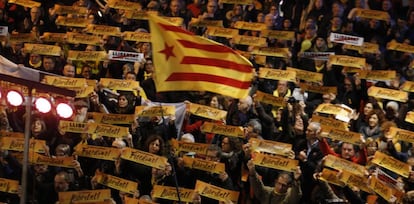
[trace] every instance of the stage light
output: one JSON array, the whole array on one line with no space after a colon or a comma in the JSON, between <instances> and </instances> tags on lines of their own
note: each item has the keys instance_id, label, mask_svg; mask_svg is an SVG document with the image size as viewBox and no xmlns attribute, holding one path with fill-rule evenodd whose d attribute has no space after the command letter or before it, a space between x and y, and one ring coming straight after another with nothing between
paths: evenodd
<instances>
[{"instance_id":1,"label":"stage light","mask_svg":"<svg viewBox=\"0 0 414 204\"><path fill-rule=\"evenodd\" d=\"M56 107L56 111L59 116L66 119L71 117L72 116L74 112L72 108L69 104L61 102L62 103L58 103Z\"/></svg>"},{"instance_id":2,"label":"stage light","mask_svg":"<svg viewBox=\"0 0 414 204\"><path fill-rule=\"evenodd\" d=\"M35 107L38 111L42 113L46 113L50 112L51 108L52 110L52 106L51 102L48 99L41 97L39 98L37 98L35 102Z\"/></svg>"},{"instance_id":3,"label":"stage light","mask_svg":"<svg viewBox=\"0 0 414 204\"><path fill-rule=\"evenodd\" d=\"M13 106L19 106L23 104L24 99L22 94L17 91L13 90L9 90L11 91L8 91L6 96L8 104L12 105Z\"/></svg>"}]
</instances>

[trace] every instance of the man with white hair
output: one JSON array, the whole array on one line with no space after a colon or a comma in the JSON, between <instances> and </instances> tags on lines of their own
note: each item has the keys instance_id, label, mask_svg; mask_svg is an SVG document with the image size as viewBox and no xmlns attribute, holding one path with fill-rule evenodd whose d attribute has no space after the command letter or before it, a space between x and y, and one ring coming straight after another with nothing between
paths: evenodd
<instances>
[{"instance_id":1,"label":"man with white hair","mask_svg":"<svg viewBox=\"0 0 414 204\"><path fill-rule=\"evenodd\" d=\"M237 100L239 101L235 100L230 106L230 110L228 112L226 120L226 124L229 125L239 126L243 126L247 125L247 124L250 119L257 118L257 114L254 112L253 105L253 100L251 96L247 96L247 97ZM237 108L236 106L237 103Z\"/></svg>"}]
</instances>

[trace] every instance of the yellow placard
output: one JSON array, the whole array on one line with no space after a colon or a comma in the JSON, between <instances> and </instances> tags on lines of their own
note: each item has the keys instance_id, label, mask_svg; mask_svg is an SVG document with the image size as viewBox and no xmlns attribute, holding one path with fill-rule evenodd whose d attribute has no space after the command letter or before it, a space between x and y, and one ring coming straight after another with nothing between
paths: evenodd
<instances>
[{"instance_id":1,"label":"yellow placard","mask_svg":"<svg viewBox=\"0 0 414 204\"><path fill-rule=\"evenodd\" d=\"M405 121L410 123L413 124L414 124L414 111L411 111L407 112L405 119Z\"/></svg>"},{"instance_id":2,"label":"yellow placard","mask_svg":"<svg viewBox=\"0 0 414 204\"><path fill-rule=\"evenodd\" d=\"M14 194L20 193L19 192L19 181L17 180L13 180L4 178L0 178L0 191L3 192Z\"/></svg>"},{"instance_id":3,"label":"yellow placard","mask_svg":"<svg viewBox=\"0 0 414 204\"><path fill-rule=\"evenodd\" d=\"M66 88L77 87L82 88L86 87L86 79L82 78L74 78L58 76L45 75L43 79L43 83L54 86L59 87Z\"/></svg>"},{"instance_id":4,"label":"yellow placard","mask_svg":"<svg viewBox=\"0 0 414 204\"><path fill-rule=\"evenodd\" d=\"M226 118L227 112L227 111L222 110L214 108L207 106L191 103L187 111L188 111L192 114L202 117L214 120L221 120Z\"/></svg>"},{"instance_id":5,"label":"yellow placard","mask_svg":"<svg viewBox=\"0 0 414 204\"><path fill-rule=\"evenodd\" d=\"M390 202L394 202L396 200L395 196L393 199L393 189L385 183L374 177L371 177L369 185L371 189L386 200ZM394 199L394 201L391 200Z\"/></svg>"},{"instance_id":6,"label":"yellow placard","mask_svg":"<svg viewBox=\"0 0 414 204\"><path fill-rule=\"evenodd\" d=\"M190 26L197 27L206 27L210 26L217 27L223 27L223 21L221 20L209 20L198 18L192 18L189 24Z\"/></svg>"},{"instance_id":7,"label":"yellow placard","mask_svg":"<svg viewBox=\"0 0 414 204\"><path fill-rule=\"evenodd\" d=\"M60 120L59 123L59 129L66 132L81 133L91 133L91 131L89 129L89 124L87 123L76 122Z\"/></svg>"},{"instance_id":8,"label":"yellow placard","mask_svg":"<svg viewBox=\"0 0 414 204\"><path fill-rule=\"evenodd\" d=\"M59 204L83 203L100 202L111 199L111 190L109 189L103 189L101 190L93 190L73 191L59 192L58 194L59 200Z\"/></svg>"},{"instance_id":9,"label":"yellow placard","mask_svg":"<svg viewBox=\"0 0 414 204\"><path fill-rule=\"evenodd\" d=\"M177 188L168 186L155 185L154 187L153 185L153 192L152 196L156 198L160 198L164 199L177 201L179 200L178 198L181 200L179 201L192 203L193 201L193 199L194 189L178 188L179 193L179 197L178 197L177 192Z\"/></svg>"},{"instance_id":10,"label":"yellow placard","mask_svg":"<svg viewBox=\"0 0 414 204\"><path fill-rule=\"evenodd\" d=\"M304 83L300 83L299 86L301 89L301 91L305 91L310 92L324 94L331 93L336 95L337 93L337 87L335 86L321 86Z\"/></svg>"},{"instance_id":11,"label":"yellow placard","mask_svg":"<svg viewBox=\"0 0 414 204\"><path fill-rule=\"evenodd\" d=\"M194 152L197 154L205 155L207 154L207 150L210 145L211 144L199 143L191 143L187 142L177 141L176 147L178 152Z\"/></svg>"},{"instance_id":12,"label":"yellow placard","mask_svg":"<svg viewBox=\"0 0 414 204\"><path fill-rule=\"evenodd\" d=\"M293 31L274 30L273 30L265 30L261 31L261 37L274 38L278 40L294 40L295 38L295 32Z\"/></svg>"},{"instance_id":13,"label":"yellow placard","mask_svg":"<svg viewBox=\"0 0 414 204\"><path fill-rule=\"evenodd\" d=\"M406 81L402 84L401 89L401 90L409 92L414 92L414 82L410 81Z\"/></svg>"},{"instance_id":14,"label":"yellow placard","mask_svg":"<svg viewBox=\"0 0 414 204\"><path fill-rule=\"evenodd\" d=\"M11 137L18 138L22 138L24 137L24 133L20 132L8 132L3 130L1 131L0 132L0 138L3 137Z\"/></svg>"},{"instance_id":15,"label":"yellow placard","mask_svg":"<svg viewBox=\"0 0 414 204\"><path fill-rule=\"evenodd\" d=\"M85 18L69 18L65 16L58 16L55 22L57 26L58 25L63 26L75 27L79 27L83 28L87 27L90 23L90 20Z\"/></svg>"},{"instance_id":16,"label":"yellow placard","mask_svg":"<svg viewBox=\"0 0 414 204\"><path fill-rule=\"evenodd\" d=\"M159 169L164 169L166 164L167 164L167 158L163 157L153 154L135 149L129 148L128 147L123 149L121 156L121 158L141 164Z\"/></svg>"},{"instance_id":17,"label":"yellow placard","mask_svg":"<svg viewBox=\"0 0 414 204\"><path fill-rule=\"evenodd\" d=\"M68 39L66 39L68 43L77 44L98 45L101 43L101 37L94 35L83 34L81 33L67 32L66 34L67 38Z\"/></svg>"},{"instance_id":18,"label":"yellow placard","mask_svg":"<svg viewBox=\"0 0 414 204\"><path fill-rule=\"evenodd\" d=\"M218 2L228 4L238 4L245 5L249 5L253 4L254 1L252 0L221 0Z\"/></svg>"},{"instance_id":19,"label":"yellow placard","mask_svg":"<svg viewBox=\"0 0 414 204\"><path fill-rule=\"evenodd\" d=\"M357 73L359 73L359 77L362 79L374 80L385 81L395 79L396 75L396 71L394 70L387 71L381 70L369 70L371 71L365 70L361 70Z\"/></svg>"},{"instance_id":20,"label":"yellow placard","mask_svg":"<svg viewBox=\"0 0 414 204\"><path fill-rule=\"evenodd\" d=\"M368 96L371 96L377 98L392 100L396 101L405 102L408 100L408 92L391 89L372 86L368 90Z\"/></svg>"},{"instance_id":21,"label":"yellow placard","mask_svg":"<svg viewBox=\"0 0 414 204\"><path fill-rule=\"evenodd\" d=\"M29 161L34 164L43 164L51 166L63 167L68 168L74 168L73 159L74 161L73 157L50 157L46 156L36 153L32 153L29 157Z\"/></svg>"},{"instance_id":22,"label":"yellow placard","mask_svg":"<svg viewBox=\"0 0 414 204\"><path fill-rule=\"evenodd\" d=\"M134 194L137 192L138 188L138 183L136 182L113 176L113 175L101 173L97 173L96 176L97 181L98 183L111 188L124 192L132 194Z\"/></svg>"},{"instance_id":23,"label":"yellow placard","mask_svg":"<svg viewBox=\"0 0 414 204\"><path fill-rule=\"evenodd\" d=\"M236 29L227 28L217 27L208 26L206 32L206 34L210 36L214 36L221 37L230 38L237 35L239 31Z\"/></svg>"},{"instance_id":24,"label":"yellow placard","mask_svg":"<svg viewBox=\"0 0 414 204\"><path fill-rule=\"evenodd\" d=\"M261 166L269 168L292 172L296 171L298 164L299 166L299 161L286 158L280 156L264 155L266 154L256 153L258 154L254 154L253 161L255 165Z\"/></svg>"},{"instance_id":25,"label":"yellow placard","mask_svg":"<svg viewBox=\"0 0 414 204\"><path fill-rule=\"evenodd\" d=\"M338 105L332 104L320 104L315 110L315 112L329 114L335 115L339 115L344 117L348 117L348 116L350 112L346 109Z\"/></svg>"},{"instance_id":26,"label":"yellow placard","mask_svg":"<svg viewBox=\"0 0 414 204\"><path fill-rule=\"evenodd\" d=\"M108 0L107 2L107 6L110 8L118 9L129 10L140 10L142 9L142 5L139 3L123 0Z\"/></svg>"},{"instance_id":27,"label":"yellow placard","mask_svg":"<svg viewBox=\"0 0 414 204\"><path fill-rule=\"evenodd\" d=\"M219 174L225 172L225 164L223 163L211 161L184 156L183 158L184 162L184 166L189 168L196 169L208 172Z\"/></svg>"},{"instance_id":28,"label":"yellow placard","mask_svg":"<svg viewBox=\"0 0 414 204\"><path fill-rule=\"evenodd\" d=\"M400 51L401 52L414 53L414 46L407 44L398 43L397 41L393 40L391 41L387 44L387 49L390 50Z\"/></svg>"},{"instance_id":29,"label":"yellow placard","mask_svg":"<svg viewBox=\"0 0 414 204\"><path fill-rule=\"evenodd\" d=\"M119 90L130 91L139 89L139 83L138 81L130 80L126 80L107 78L101 78L100 81L99 81L102 86L110 89Z\"/></svg>"},{"instance_id":30,"label":"yellow placard","mask_svg":"<svg viewBox=\"0 0 414 204\"><path fill-rule=\"evenodd\" d=\"M115 124L132 124L136 118L134 114L115 114L101 113L95 112L91 114L96 123Z\"/></svg>"},{"instance_id":31,"label":"yellow placard","mask_svg":"<svg viewBox=\"0 0 414 204\"><path fill-rule=\"evenodd\" d=\"M219 124L214 123L210 122L204 122L202 126L201 127L201 131L204 132L212 133L222 135L236 137L240 138L244 138L245 137L243 127L239 126L234 126Z\"/></svg>"},{"instance_id":32,"label":"yellow placard","mask_svg":"<svg viewBox=\"0 0 414 204\"><path fill-rule=\"evenodd\" d=\"M198 192L200 194L199 195L203 196L217 200L226 202L229 200L233 202L233 203L237 203L238 202L239 192L237 191L233 191L222 188L197 180L196 185L194 190Z\"/></svg>"},{"instance_id":33,"label":"yellow placard","mask_svg":"<svg viewBox=\"0 0 414 204\"><path fill-rule=\"evenodd\" d=\"M66 34L64 33L56 33L46 32L39 38L43 41L41 42L57 42L59 43L66 42Z\"/></svg>"},{"instance_id":34,"label":"yellow placard","mask_svg":"<svg viewBox=\"0 0 414 204\"><path fill-rule=\"evenodd\" d=\"M238 35L237 35L233 37L232 40L234 44L247 45L261 47L263 47L267 45L266 38L250 36Z\"/></svg>"},{"instance_id":35,"label":"yellow placard","mask_svg":"<svg viewBox=\"0 0 414 204\"><path fill-rule=\"evenodd\" d=\"M103 25L92 24L88 24L86 28L86 32L101 35L119 36L121 36L121 31L120 27L111 26Z\"/></svg>"},{"instance_id":36,"label":"yellow placard","mask_svg":"<svg viewBox=\"0 0 414 204\"><path fill-rule=\"evenodd\" d=\"M104 51L81 51L69 50L67 59L81 61L102 61L106 60L107 56L107 53Z\"/></svg>"},{"instance_id":37,"label":"yellow placard","mask_svg":"<svg viewBox=\"0 0 414 204\"><path fill-rule=\"evenodd\" d=\"M258 77L261 78L263 78L275 80L280 80L287 81L296 82L296 71L284 70L269 68L260 68Z\"/></svg>"},{"instance_id":38,"label":"yellow placard","mask_svg":"<svg viewBox=\"0 0 414 204\"><path fill-rule=\"evenodd\" d=\"M387 21L391 20L389 14L385 11L374 10L358 8L356 14L356 16L361 17L359 18L373 19Z\"/></svg>"},{"instance_id":39,"label":"yellow placard","mask_svg":"<svg viewBox=\"0 0 414 204\"><path fill-rule=\"evenodd\" d=\"M54 12L58 15L72 14L79 15L87 15L88 13L88 11L86 7L70 6L68 6L56 4L54 6Z\"/></svg>"},{"instance_id":40,"label":"yellow placard","mask_svg":"<svg viewBox=\"0 0 414 204\"><path fill-rule=\"evenodd\" d=\"M21 137L1 137L0 139L1 149L5 150L20 151L24 151L25 138ZM31 139L29 145L30 151L33 151L37 153L44 153L46 152L44 147L46 146L46 142L45 140Z\"/></svg>"},{"instance_id":41,"label":"yellow placard","mask_svg":"<svg viewBox=\"0 0 414 204\"><path fill-rule=\"evenodd\" d=\"M291 55L291 51L290 53L289 48L279 48L267 47L263 47L261 48L257 48L253 49L252 54L268 56L278 57L285 58L289 58Z\"/></svg>"},{"instance_id":42,"label":"yellow placard","mask_svg":"<svg viewBox=\"0 0 414 204\"><path fill-rule=\"evenodd\" d=\"M94 87L92 86L88 86L84 87L69 87L67 88L76 92L76 94L75 98L86 98L90 96L94 91Z\"/></svg>"},{"instance_id":43,"label":"yellow placard","mask_svg":"<svg viewBox=\"0 0 414 204\"><path fill-rule=\"evenodd\" d=\"M148 13L150 13L150 12L139 10L125 10L124 17L128 19L144 20L148 20ZM155 15L157 15L157 12L155 12Z\"/></svg>"},{"instance_id":44,"label":"yellow placard","mask_svg":"<svg viewBox=\"0 0 414 204\"><path fill-rule=\"evenodd\" d=\"M360 68L364 68L366 64L366 59L364 58L355 57L344 55L330 55L329 58L328 63L333 64L331 65L336 65L352 67Z\"/></svg>"},{"instance_id":45,"label":"yellow placard","mask_svg":"<svg viewBox=\"0 0 414 204\"><path fill-rule=\"evenodd\" d=\"M389 156L377 150L372 161L372 163L376 164L387 169L392 171L406 178L408 178L410 174L411 166L408 164L404 162L402 162L395 158L391 156Z\"/></svg>"},{"instance_id":46,"label":"yellow placard","mask_svg":"<svg viewBox=\"0 0 414 204\"><path fill-rule=\"evenodd\" d=\"M255 99L259 101L264 103L273 105L275 107L284 107L286 103L285 98L283 97L278 97L274 96L271 94L265 93L260 91L256 91L256 94Z\"/></svg>"},{"instance_id":47,"label":"yellow placard","mask_svg":"<svg viewBox=\"0 0 414 204\"><path fill-rule=\"evenodd\" d=\"M389 135L393 137L395 139L402 140L400 141L405 141L410 143L414 143L414 132L403 129L398 128L394 127L390 127L389 131Z\"/></svg>"},{"instance_id":48,"label":"yellow placard","mask_svg":"<svg viewBox=\"0 0 414 204\"><path fill-rule=\"evenodd\" d=\"M19 42L36 42L38 41L37 36L33 33L13 33L9 35L9 41L12 42L18 43Z\"/></svg>"},{"instance_id":49,"label":"yellow placard","mask_svg":"<svg viewBox=\"0 0 414 204\"><path fill-rule=\"evenodd\" d=\"M323 81L323 75L324 74L315 72L307 71L290 67L286 67L288 68L285 70L294 71L296 72L296 78L310 82L316 82L318 83Z\"/></svg>"},{"instance_id":50,"label":"yellow placard","mask_svg":"<svg viewBox=\"0 0 414 204\"><path fill-rule=\"evenodd\" d=\"M182 26L184 21L184 19L180 17L164 17L166 16L162 17L169 22L176 26Z\"/></svg>"},{"instance_id":51,"label":"yellow placard","mask_svg":"<svg viewBox=\"0 0 414 204\"><path fill-rule=\"evenodd\" d=\"M364 176L366 171L364 166L360 165L344 159L337 157L333 155L328 155L325 157L324 166L325 166L338 170L343 170L352 172L357 175Z\"/></svg>"},{"instance_id":52,"label":"yellow placard","mask_svg":"<svg viewBox=\"0 0 414 204\"><path fill-rule=\"evenodd\" d=\"M98 123L88 123L88 132L91 134L95 134L103 136L118 138L125 137L129 135L129 127L125 127L113 125Z\"/></svg>"},{"instance_id":53,"label":"yellow placard","mask_svg":"<svg viewBox=\"0 0 414 204\"><path fill-rule=\"evenodd\" d=\"M324 126L322 129L322 133L321 136L329 138L335 140L337 140L353 144L360 144L361 140L361 134L356 132L352 132L347 130L342 129L338 129L337 127Z\"/></svg>"},{"instance_id":54,"label":"yellow placard","mask_svg":"<svg viewBox=\"0 0 414 204\"><path fill-rule=\"evenodd\" d=\"M135 109L135 114L136 116L145 117L164 116L170 116L175 115L175 106L136 106Z\"/></svg>"},{"instance_id":55,"label":"yellow placard","mask_svg":"<svg viewBox=\"0 0 414 204\"><path fill-rule=\"evenodd\" d=\"M9 0L8 3L16 4L21 6L31 8L36 7L40 7L41 5L41 3L39 2L28 0Z\"/></svg>"},{"instance_id":56,"label":"yellow placard","mask_svg":"<svg viewBox=\"0 0 414 204\"><path fill-rule=\"evenodd\" d=\"M287 155L291 149L292 151L292 146L291 144L273 141L267 140L263 140L254 138L250 138L249 141L250 145L251 143L251 149L255 152L264 153L277 154L275 155L287 156Z\"/></svg>"},{"instance_id":57,"label":"yellow placard","mask_svg":"<svg viewBox=\"0 0 414 204\"><path fill-rule=\"evenodd\" d=\"M236 21L233 27L239 29L248 30L259 31L266 30L267 28L266 24L262 23L250 22L240 21Z\"/></svg>"},{"instance_id":58,"label":"yellow placard","mask_svg":"<svg viewBox=\"0 0 414 204\"><path fill-rule=\"evenodd\" d=\"M373 193L372 188L371 190L368 186L368 178L364 176L358 175L356 175L350 172L346 171L342 171L342 173L340 177L340 180L350 186L359 188L359 189L368 193Z\"/></svg>"},{"instance_id":59,"label":"yellow placard","mask_svg":"<svg viewBox=\"0 0 414 204\"><path fill-rule=\"evenodd\" d=\"M151 34L146 32L138 32L126 31L124 32L123 33L123 39L128 41L145 42L151 42Z\"/></svg>"},{"instance_id":60,"label":"yellow placard","mask_svg":"<svg viewBox=\"0 0 414 204\"><path fill-rule=\"evenodd\" d=\"M324 168L321 173L319 179L335 185L342 187L346 186L344 185L346 184L341 181L340 181L337 175L338 173L337 171L325 168Z\"/></svg>"},{"instance_id":61,"label":"yellow placard","mask_svg":"<svg viewBox=\"0 0 414 204\"><path fill-rule=\"evenodd\" d=\"M313 122L317 122L320 123L323 128L322 127L322 131L324 131L325 127L330 127L344 130L348 130L348 123L338 120L331 118L321 116L317 115L313 115L311 118L312 123Z\"/></svg>"},{"instance_id":62,"label":"yellow placard","mask_svg":"<svg viewBox=\"0 0 414 204\"><path fill-rule=\"evenodd\" d=\"M379 49L379 45L375 43L364 42L362 46L351 45L349 44L344 44L344 49L353 50L357 51L361 54L366 53L375 54L380 52Z\"/></svg>"},{"instance_id":63,"label":"yellow placard","mask_svg":"<svg viewBox=\"0 0 414 204\"><path fill-rule=\"evenodd\" d=\"M76 145L74 154L83 157L85 157L113 161L117 160L119 157L121 152L120 149L116 148L98 146L86 145Z\"/></svg>"}]
</instances>

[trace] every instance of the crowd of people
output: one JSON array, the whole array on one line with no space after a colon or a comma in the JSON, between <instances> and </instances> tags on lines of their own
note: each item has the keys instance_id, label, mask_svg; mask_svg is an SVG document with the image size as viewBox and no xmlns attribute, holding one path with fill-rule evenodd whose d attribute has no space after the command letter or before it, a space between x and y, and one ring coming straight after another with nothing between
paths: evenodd
<instances>
[{"instance_id":1,"label":"crowd of people","mask_svg":"<svg viewBox=\"0 0 414 204\"><path fill-rule=\"evenodd\" d=\"M29 164L27 189L22 189L18 192L0 192L0 203L19 203L22 190L26 190L28 203L59 203L59 192L110 188L99 183L97 177L103 173L139 183L135 193L111 189L111 203L127 203L127 198L134 198L151 203L178 203L174 201L154 197L153 186L158 185L194 189L198 180L225 189L239 192L238 204L258 203L269 204L290 203L414 203L414 168L405 176L373 163L376 152L381 152L413 168L414 162L414 149L411 143L394 138L391 129L398 128L414 132L414 125L406 119L407 113L414 108L414 93L408 93L408 100L404 101L369 97L368 90L372 86L400 90L403 83L414 80L413 53L388 49L387 44L394 41L410 47L414 44L414 0L254 0L252 4L235 4L212 0L135 0L130 2L140 3L142 11L157 11L159 15L167 17L180 17L183 21L181 27L194 33L214 40L243 53L252 51L255 46L238 44L231 38L212 36L206 32L206 27L193 26L194 19L222 21L224 28L234 28L237 21L262 23L269 30L292 31L295 37L290 40L266 37L267 47L289 49L288 57L267 56L265 62L258 62L258 56L251 54L248 58L257 74L261 67L284 70L289 67L322 74L324 79L312 85L336 87L336 93L317 93L301 90L300 83L305 83L304 78L296 82L261 78L256 75L251 84L251 94L244 98L232 98L218 94L200 91L157 92L154 80L155 70L164 68L155 66L150 42L139 42L124 40L122 35L100 35L100 42L94 45L43 41L45 33L88 33L83 27L64 26L56 22L59 16L75 19L87 19L90 24L117 26L121 32L129 31L151 33L147 19L129 19L126 10L112 8L101 1L85 0L39 0L40 6L25 7L7 0L0 0L0 26L6 26L11 36L30 32L37 38L29 43L56 45L62 48L61 56L42 55L25 51L24 46L26 42L12 41L6 36L1 37L0 54L14 63L39 71L42 76L47 75L96 80L96 88L87 98L74 98L75 115L69 119L61 119L55 114L33 112L30 137L45 141L45 156L54 158L73 157L72 168L41 164ZM109 114L134 114L137 107L151 102L198 104L228 112L226 117L219 120L208 119L186 111L182 126L176 126L174 117L163 115L149 118L139 117L129 124L122 124L130 130L129 135L119 138L64 131L59 124L60 119L83 123L94 123L93 112ZM324 163L328 155L334 156L365 167L366 188L371 178L378 177L379 171L386 173L388 182L381 181L392 190L390 198L377 192L368 192L360 186L348 185L334 185L332 181L323 178ZM125 149L132 148L167 158L164 170L155 168L118 157L112 161L74 155L79 144ZM257 165L253 159L256 154L251 138L289 144L292 148L279 157L298 161L298 166L289 172ZM395 71L396 77L390 80L367 80L339 65L332 65L327 59L307 57L305 53L329 53L365 58L367 63L361 70L384 70ZM111 50L142 53L143 59L135 62L108 60L84 61L68 60L67 55L69 50L84 51L106 51ZM311 118L324 117L341 122L349 132L360 133L361 137L358 145L332 139L323 132L324 126ZM4 149L0 146L0 178L21 181L22 165L18 152ZM1 132L24 132L25 109L20 107L8 108L4 101L1 108ZM330 41L330 33L337 33L360 37L366 42L377 44L380 48L375 52L366 52L347 49L343 44ZM184 156L225 163L225 172L213 173L184 166ZM244 137L215 134L202 131L203 124L207 122L223 125L243 127ZM99 83L100 78L109 78L139 81L140 87L130 91L109 90ZM177 152L171 140L179 140L183 142L210 144L205 155L192 152ZM322 104L337 104L349 111L346 122L336 119L334 114L320 113L315 109ZM384 20L362 18L358 15L358 9L368 9L386 12L390 18ZM284 98L285 105L275 106L261 102L257 97L257 91ZM87 8L87 14L56 14L57 5ZM194 192L192 203L235 203L229 200L220 201L204 196L202 192ZM239 35L261 37L262 31L239 29ZM335 171L338 178L345 173L340 169L329 169Z\"/></svg>"}]
</instances>

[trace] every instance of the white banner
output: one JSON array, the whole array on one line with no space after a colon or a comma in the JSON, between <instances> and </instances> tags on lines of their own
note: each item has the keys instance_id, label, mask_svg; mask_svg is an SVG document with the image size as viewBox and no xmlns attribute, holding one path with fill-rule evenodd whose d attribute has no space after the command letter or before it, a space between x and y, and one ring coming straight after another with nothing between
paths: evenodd
<instances>
[{"instance_id":1,"label":"white banner","mask_svg":"<svg viewBox=\"0 0 414 204\"><path fill-rule=\"evenodd\" d=\"M144 56L143 53L128 52L122 51L109 50L108 55L108 59L110 60L125 61L134 62L138 62L142 61Z\"/></svg>"},{"instance_id":2,"label":"white banner","mask_svg":"<svg viewBox=\"0 0 414 204\"><path fill-rule=\"evenodd\" d=\"M330 41L333 42L338 43L351 45L362 46L364 41L364 38L356 36L342 34L336 33L331 33L330 36Z\"/></svg>"}]
</instances>

